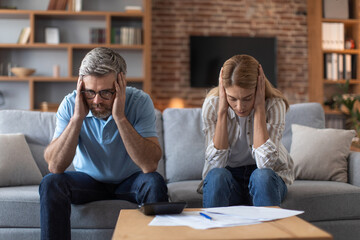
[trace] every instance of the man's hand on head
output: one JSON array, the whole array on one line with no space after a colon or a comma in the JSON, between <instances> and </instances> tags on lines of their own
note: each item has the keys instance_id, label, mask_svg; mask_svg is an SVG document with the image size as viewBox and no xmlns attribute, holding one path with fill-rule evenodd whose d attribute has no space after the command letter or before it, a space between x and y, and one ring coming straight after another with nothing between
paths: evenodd
<instances>
[{"instance_id":1,"label":"man's hand on head","mask_svg":"<svg viewBox=\"0 0 360 240\"><path fill-rule=\"evenodd\" d=\"M126 83L126 78L123 72L119 72L117 76L117 81L114 82L116 92L114 101L112 111L113 118L117 121L119 121L125 118L125 109L126 91L126 87L127 81Z\"/></svg>"},{"instance_id":2,"label":"man's hand on head","mask_svg":"<svg viewBox=\"0 0 360 240\"><path fill-rule=\"evenodd\" d=\"M82 93L81 92L83 89L84 84L83 80L83 76L79 76L77 84L77 92L75 101L74 118L82 121L87 115L89 111L89 108L86 102Z\"/></svg>"}]
</instances>

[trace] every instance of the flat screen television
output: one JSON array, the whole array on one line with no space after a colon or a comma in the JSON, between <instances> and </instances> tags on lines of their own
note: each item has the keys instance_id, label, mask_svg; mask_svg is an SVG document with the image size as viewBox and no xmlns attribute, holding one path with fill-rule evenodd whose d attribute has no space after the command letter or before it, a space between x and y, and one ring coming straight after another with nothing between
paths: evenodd
<instances>
[{"instance_id":1,"label":"flat screen television","mask_svg":"<svg viewBox=\"0 0 360 240\"><path fill-rule=\"evenodd\" d=\"M275 37L256 37L212 36L190 36L190 77L191 87L201 87L210 88L218 85L218 76L221 68L224 62L231 57L238 54L246 54L255 57L263 67L265 75L275 88L277 85L277 41Z\"/></svg>"}]
</instances>

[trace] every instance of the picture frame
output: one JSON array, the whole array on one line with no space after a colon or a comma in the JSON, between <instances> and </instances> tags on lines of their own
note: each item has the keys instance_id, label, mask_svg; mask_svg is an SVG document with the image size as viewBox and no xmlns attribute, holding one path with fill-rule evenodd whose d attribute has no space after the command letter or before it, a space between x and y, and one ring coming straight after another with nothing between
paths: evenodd
<instances>
[{"instance_id":1,"label":"picture frame","mask_svg":"<svg viewBox=\"0 0 360 240\"><path fill-rule=\"evenodd\" d=\"M45 43L48 44L59 44L60 42L60 37L59 28L55 27L46 27L45 30Z\"/></svg>"}]
</instances>

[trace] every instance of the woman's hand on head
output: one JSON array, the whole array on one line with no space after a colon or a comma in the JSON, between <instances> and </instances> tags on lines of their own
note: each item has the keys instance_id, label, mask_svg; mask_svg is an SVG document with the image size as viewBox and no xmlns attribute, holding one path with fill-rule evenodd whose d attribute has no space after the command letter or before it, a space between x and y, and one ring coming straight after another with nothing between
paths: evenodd
<instances>
[{"instance_id":1,"label":"woman's hand on head","mask_svg":"<svg viewBox=\"0 0 360 240\"><path fill-rule=\"evenodd\" d=\"M255 100L254 107L255 110L262 107L263 109L265 106L265 80L266 78L261 65L259 63L259 68L258 80L257 84Z\"/></svg>"},{"instance_id":2,"label":"woman's hand on head","mask_svg":"<svg viewBox=\"0 0 360 240\"><path fill-rule=\"evenodd\" d=\"M227 97L226 94L224 86L223 88L223 84L222 77L223 69L222 67L219 76L219 110L219 114L227 114L227 112L229 105L227 101Z\"/></svg>"}]
</instances>

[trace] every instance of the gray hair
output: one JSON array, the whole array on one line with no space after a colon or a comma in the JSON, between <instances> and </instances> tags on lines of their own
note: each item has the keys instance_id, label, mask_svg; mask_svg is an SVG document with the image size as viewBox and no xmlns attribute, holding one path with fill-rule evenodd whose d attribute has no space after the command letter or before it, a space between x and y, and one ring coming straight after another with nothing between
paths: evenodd
<instances>
[{"instance_id":1,"label":"gray hair","mask_svg":"<svg viewBox=\"0 0 360 240\"><path fill-rule=\"evenodd\" d=\"M79 75L91 75L100 76L105 75L112 72L118 73L122 72L126 75L126 68L127 68L125 60L116 52L108 48L102 47L98 47L88 52L82 61L79 71Z\"/></svg>"}]
</instances>

